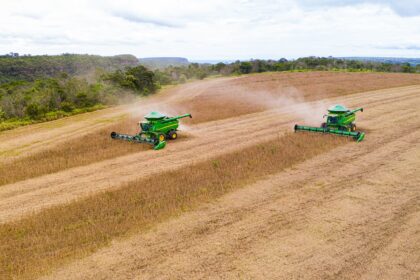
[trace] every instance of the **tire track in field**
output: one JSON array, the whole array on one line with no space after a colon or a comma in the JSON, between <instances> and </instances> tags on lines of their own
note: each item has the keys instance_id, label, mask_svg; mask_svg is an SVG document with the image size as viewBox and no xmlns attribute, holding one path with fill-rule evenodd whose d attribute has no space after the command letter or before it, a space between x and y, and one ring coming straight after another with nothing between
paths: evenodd
<instances>
[{"instance_id":1,"label":"tire track in field","mask_svg":"<svg viewBox=\"0 0 420 280\"><path fill-rule=\"evenodd\" d=\"M113 243L108 247L88 257L60 269L51 275L49 279L113 279L117 277L127 279L177 279L181 278L198 279L218 278L269 279L350 279L367 278L392 261L397 252L389 251L390 246L397 250L403 244L408 250L399 253L399 266L392 268L392 274L374 274L380 278L415 279L416 250L399 237L402 228L418 224L413 220L419 213L418 201L420 195L418 170L420 166L420 120L414 109L418 109L419 99L405 102L377 105L376 110L386 112L365 123L372 131L364 143L343 146L318 156L299 165L227 195L215 202L157 226L154 231ZM389 121L400 112L405 122Z\"/></svg>"},{"instance_id":2,"label":"tire track in field","mask_svg":"<svg viewBox=\"0 0 420 280\"><path fill-rule=\"evenodd\" d=\"M278 110L252 114L242 117L207 123L196 126L194 136L187 140L179 143L171 143L162 151L147 151L108 160L86 166L78 167L0 187L0 223L11 221L29 213L84 197L100 191L116 188L129 181L153 174L187 166L200 161L204 161L229 152L235 151L262 141L272 139L290 130L297 119L294 115L285 114ZM373 102L372 112L366 111L364 118L369 117L362 125L373 129L385 114L387 119L397 118L412 119L416 112L409 109L416 103L420 107L419 87L411 87L406 89L397 89L358 94L349 97L349 105L366 104L369 108L369 102ZM405 98L397 104L390 98L393 94L398 99L401 94ZM294 111L290 107L286 112ZM382 112L377 115L374 110ZM341 99L346 101L346 97Z\"/></svg>"},{"instance_id":3,"label":"tire track in field","mask_svg":"<svg viewBox=\"0 0 420 280\"><path fill-rule=\"evenodd\" d=\"M259 76L233 77L194 82L162 91L160 94L148 97L132 105L117 107L70 117L50 122L23 127L10 131L0 132L0 161L6 161L47 149L69 140L76 139L93 131L97 131L117 122L126 115L136 112L136 114L145 113L150 110L162 108L162 103L166 109L172 107L181 102L190 101L200 96L209 95L209 89L214 90L219 94L221 89L238 91L238 86L242 90L260 90L258 84L267 84L270 88L270 92L275 93L277 89L281 91L282 87L286 89L295 86L299 87L303 84L308 84L308 78L314 89L315 95L308 94L311 89L306 87L302 89L305 96L309 96L311 100L318 99L320 89L329 92L335 93L337 86L329 86L327 85L343 83L347 86L350 79L357 83L357 79L372 79L373 85L366 84L364 80L360 82L364 85L358 88L384 87L378 84L378 75L353 75L334 73L318 73L314 72L303 75L298 73L292 74L283 74L275 73ZM392 86L414 83L418 79L414 76L410 78L406 75L400 79L396 79L397 75L384 75L384 78L389 77L392 81L385 84ZM243 83L247 84L246 88L241 88ZM348 89L343 91L348 94ZM223 104L223 99L218 101Z\"/></svg>"}]
</instances>

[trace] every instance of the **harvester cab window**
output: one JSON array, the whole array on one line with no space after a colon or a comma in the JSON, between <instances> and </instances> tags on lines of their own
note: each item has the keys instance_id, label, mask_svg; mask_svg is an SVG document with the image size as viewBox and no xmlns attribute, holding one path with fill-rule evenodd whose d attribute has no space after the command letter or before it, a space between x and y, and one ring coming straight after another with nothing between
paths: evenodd
<instances>
[{"instance_id":1,"label":"harvester cab window","mask_svg":"<svg viewBox=\"0 0 420 280\"><path fill-rule=\"evenodd\" d=\"M338 118L337 117L329 116L329 123L334 124L336 124L338 122Z\"/></svg>"},{"instance_id":2,"label":"harvester cab window","mask_svg":"<svg viewBox=\"0 0 420 280\"><path fill-rule=\"evenodd\" d=\"M150 129L150 125L151 124L142 122L141 121L140 126L143 132L144 131L148 131Z\"/></svg>"}]
</instances>

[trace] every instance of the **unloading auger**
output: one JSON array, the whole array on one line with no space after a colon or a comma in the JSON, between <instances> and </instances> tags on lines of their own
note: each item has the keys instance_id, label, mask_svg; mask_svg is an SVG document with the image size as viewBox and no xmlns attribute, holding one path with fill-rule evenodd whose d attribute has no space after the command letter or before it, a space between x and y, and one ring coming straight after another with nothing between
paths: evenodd
<instances>
[{"instance_id":1,"label":"unloading auger","mask_svg":"<svg viewBox=\"0 0 420 280\"><path fill-rule=\"evenodd\" d=\"M294 128L295 131L306 131L322 133L334 134L344 136L351 137L358 142L362 141L365 137L365 133L356 131L356 123L355 125L356 112L360 111L363 112L363 108L359 108L352 110L347 109L344 105L336 105L328 108L328 114L323 116L327 118L326 122L322 123L320 127L315 127L298 125L296 124Z\"/></svg>"},{"instance_id":2,"label":"unloading auger","mask_svg":"<svg viewBox=\"0 0 420 280\"><path fill-rule=\"evenodd\" d=\"M164 148L166 145L166 139L170 139L173 140L178 138L177 131L179 124L179 119L183 118L188 117L192 118L191 114L186 114L174 117L168 117L158 112L152 112L143 117L147 120L139 122L140 133L133 135L122 134L114 132L111 133L111 137L114 139L119 139L128 141L132 142L143 143L153 145L154 150L158 150Z\"/></svg>"}]
</instances>

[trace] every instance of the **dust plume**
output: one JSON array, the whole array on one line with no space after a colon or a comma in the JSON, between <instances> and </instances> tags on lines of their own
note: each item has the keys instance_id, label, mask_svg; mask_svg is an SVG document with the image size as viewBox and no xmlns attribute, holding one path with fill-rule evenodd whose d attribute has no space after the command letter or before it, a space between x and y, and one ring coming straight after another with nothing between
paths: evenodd
<instances>
[{"instance_id":1,"label":"dust plume","mask_svg":"<svg viewBox=\"0 0 420 280\"><path fill-rule=\"evenodd\" d=\"M189 113L193 114L193 120L185 119L181 122L180 130L191 130L192 128L188 124L196 124L204 122L235 117L252 113L261 112L267 110L290 114L296 117L299 123L318 126L322 123L323 117L329 105L329 101L306 101L305 94L294 87L289 87L281 86L265 89L256 88L253 86L238 84L226 87L213 83L205 87L191 87L179 92L178 91L172 92L164 98L157 96L154 98L147 97L138 102L133 103L127 110L133 119L142 120L143 116L152 111L157 111L168 116L174 116Z\"/></svg>"},{"instance_id":2,"label":"dust plume","mask_svg":"<svg viewBox=\"0 0 420 280\"><path fill-rule=\"evenodd\" d=\"M157 99L152 102L146 98L139 101L141 102L135 102L132 106L128 107L125 111L130 114L130 118L139 121L143 120L145 115L153 111L155 111L169 117L172 117L185 114L191 112L179 103L175 105L169 102L164 102ZM192 128L184 122L190 118L185 118L180 123L179 130L184 131L190 131Z\"/></svg>"},{"instance_id":3,"label":"dust plume","mask_svg":"<svg viewBox=\"0 0 420 280\"><path fill-rule=\"evenodd\" d=\"M277 87L279 88L269 91L244 89L228 96L229 102L236 102L252 104L260 111L267 110L273 110L294 115L306 124L319 126L323 120L323 116L326 112L329 105L330 105L328 101L324 100L307 102L304 97L304 94L294 87Z\"/></svg>"}]
</instances>

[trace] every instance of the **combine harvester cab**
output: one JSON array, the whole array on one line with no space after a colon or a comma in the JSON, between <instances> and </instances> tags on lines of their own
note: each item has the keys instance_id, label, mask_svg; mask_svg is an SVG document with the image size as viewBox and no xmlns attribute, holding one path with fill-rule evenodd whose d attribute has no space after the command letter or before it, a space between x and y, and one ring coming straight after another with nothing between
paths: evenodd
<instances>
[{"instance_id":1,"label":"combine harvester cab","mask_svg":"<svg viewBox=\"0 0 420 280\"><path fill-rule=\"evenodd\" d=\"M166 145L166 139L174 140L178 138L177 131L179 124L179 119L186 117L192 118L191 114L185 114L180 116L172 117L168 117L158 112L152 112L143 117L147 120L139 122L140 133L134 135L130 135L122 134L114 132L111 133L111 138L124 140L132 142L143 143L153 145L154 150L163 149Z\"/></svg>"},{"instance_id":2,"label":"combine harvester cab","mask_svg":"<svg viewBox=\"0 0 420 280\"><path fill-rule=\"evenodd\" d=\"M355 125L356 112L360 111L363 112L363 108L358 108L354 110L348 110L345 106L341 105L336 105L328 108L328 114L323 116L327 118L326 122L322 123L320 127L303 126L295 124L294 131L306 131L339 135L344 136L351 137L358 142L362 141L365 137L365 133L356 131L356 123Z\"/></svg>"}]
</instances>

